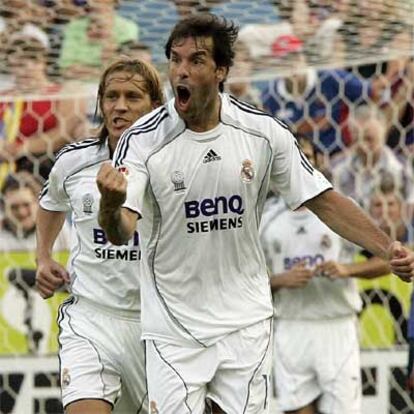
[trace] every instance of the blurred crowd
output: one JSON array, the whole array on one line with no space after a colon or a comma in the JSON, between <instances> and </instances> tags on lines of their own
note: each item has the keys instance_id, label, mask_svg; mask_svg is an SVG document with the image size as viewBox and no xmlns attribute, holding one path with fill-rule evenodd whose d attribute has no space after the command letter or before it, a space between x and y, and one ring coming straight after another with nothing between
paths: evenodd
<instances>
[{"instance_id":1,"label":"blurred crowd","mask_svg":"<svg viewBox=\"0 0 414 414\"><path fill-rule=\"evenodd\" d=\"M414 6L412 2L383 0L264 0L255 2L243 0L4 0L0 5L0 184L9 183L11 175L16 177L17 187L25 187L28 173L38 184L47 179L55 154L66 144L87 136L94 124L89 95L82 94L79 81L96 82L105 64L121 54L154 62L162 71L166 61L162 51L165 38L177 19L192 13L209 11L234 20L240 25L235 62L227 84L228 91L236 97L270 113L288 125L298 137L307 135L318 146L323 171L338 189L365 207L387 232L407 243L412 243L414 194L413 169L414 141L414 62L413 23L408 12ZM0 232L9 232L23 240L30 234L19 221L19 216L6 209L3 201L3 221Z\"/></svg>"}]
</instances>

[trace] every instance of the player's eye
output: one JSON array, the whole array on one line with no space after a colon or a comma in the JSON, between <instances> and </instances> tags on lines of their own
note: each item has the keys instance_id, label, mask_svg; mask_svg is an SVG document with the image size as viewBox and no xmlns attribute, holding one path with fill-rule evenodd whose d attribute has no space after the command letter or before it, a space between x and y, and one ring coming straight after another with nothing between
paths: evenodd
<instances>
[{"instance_id":1,"label":"player's eye","mask_svg":"<svg viewBox=\"0 0 414 414\"><path fill-rule=\"evenodd\" d=\"M140 94L136 93L130 93L125 97L130 100L134 100L134 101L142 99L142 96Z\"/></svg>"},{"instance_id":2,"label":"player's eye","mask_svg":"<svg viewBox=\"0 0 414 414\"><path fill-rule=\"evenodd\" d=\"M177 63L179 62L179 60L178 56L177 56L173 54L173 56L172 54L170 59L172 61L170 62Z\"/></svg>"},{"instance_id":3,"label":"player's eye","mask_svg":"<svg viewBox=\"0 0 414 414\"><path fill-rule=\"evenodd\" d=\"M117 99L118 95L117 94L113 92L109 92L104 95L104 98L108 100L113 100Z\"/></svg>"},{"instance_id":4,"label":"player's eye","mask_svg":"<svg viewBox=\"0 0 414 414\"><path fill-rule=\"evenodd\" d=\"M193 63L196 64L203 64L204 62L204 58L200 57L196 57L193 59Z\"/></svg>"}]
</instances>

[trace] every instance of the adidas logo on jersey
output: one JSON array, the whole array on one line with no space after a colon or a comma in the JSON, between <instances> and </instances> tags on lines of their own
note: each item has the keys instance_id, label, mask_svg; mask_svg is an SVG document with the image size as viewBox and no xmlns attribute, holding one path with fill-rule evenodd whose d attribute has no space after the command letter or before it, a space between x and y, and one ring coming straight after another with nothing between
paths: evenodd
<instances>
[{"instance_id":1,"label":"adidas logo on jersey","mask_svg":"<svg viewBox=\"0 0 414 414\"><path fill-rule=\"evenodd\" d=\"M203 163L208 163L213 161L217 161L221 160L221 157L212 149L210 149L204 157L203 159Z\"/></svg>"},{"instance_id":2,"label":"adidas logo on jersey","mask_svg":"<svg viewBox=\"0 0 414 414\"><path fill-rule=\"evenodd\" d=\"M303 226L301 226L297 229L296 234L306 234L307 232L305 227Z\"/></svg>"}]
</instances>

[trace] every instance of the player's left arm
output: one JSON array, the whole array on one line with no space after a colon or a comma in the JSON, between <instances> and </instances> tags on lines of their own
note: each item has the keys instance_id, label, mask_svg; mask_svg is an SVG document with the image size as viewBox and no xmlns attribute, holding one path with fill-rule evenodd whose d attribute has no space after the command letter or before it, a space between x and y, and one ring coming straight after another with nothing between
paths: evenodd
<instances>
[{"instance_id":1,"label":"player's left arm","mask_svg":"<svg viewBox=\"0 0 414 414\"><path fill-rule=\"evenodd\" d=\"M327 225L335 232L344 238L364 248L373 254L373 255L388 261L391 271L406 281L410 281L414 275L414 253L399 243L390 239L388 235L381 230L369 217L364 211L348 198L334 190L328 190L305 202L304 205L314 213Z\"/></svg>"}]
</instances>

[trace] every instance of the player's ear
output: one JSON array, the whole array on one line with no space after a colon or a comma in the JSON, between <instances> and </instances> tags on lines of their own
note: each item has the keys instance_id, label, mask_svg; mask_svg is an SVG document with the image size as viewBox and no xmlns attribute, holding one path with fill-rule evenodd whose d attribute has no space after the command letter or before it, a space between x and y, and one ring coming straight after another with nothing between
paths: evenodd
<instances>
[{"instance_id":1,"label":"player's ear","mask_svg":"<svg viewBox=\"0 0 414 414\"><path fill-rule=\"evenodd\" d=\"M219 83L224 82L226 78L228 73L228 68L223 66L218 66L216 70L216 77Z\"/></svg>"}]
</instances>

